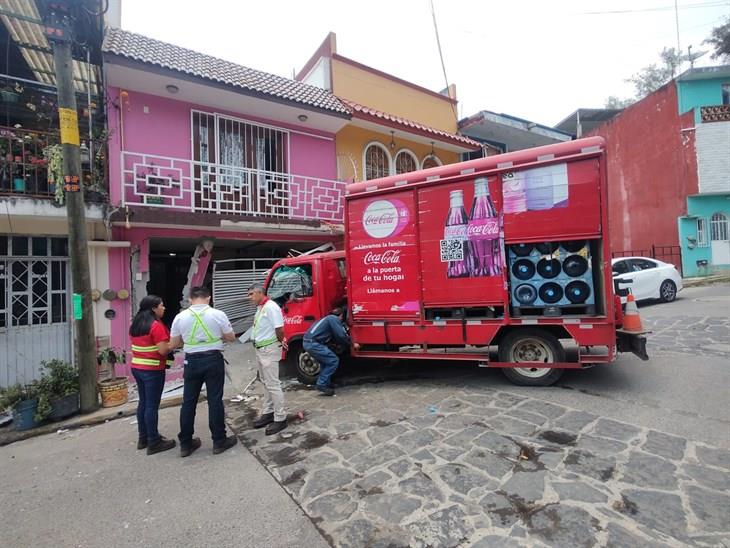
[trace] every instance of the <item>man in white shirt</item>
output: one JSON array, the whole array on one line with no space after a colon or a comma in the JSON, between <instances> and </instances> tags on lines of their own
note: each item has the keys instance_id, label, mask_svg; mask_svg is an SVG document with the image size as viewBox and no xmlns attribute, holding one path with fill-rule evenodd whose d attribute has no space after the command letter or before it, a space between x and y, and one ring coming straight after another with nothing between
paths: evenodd
<instances>
[{"instance_id":1,"label":"man in white shirt","mask_svg":"<svg viewBox=\"0 0 730 548\"><path fill-rule=\"evenodd\" d=\"M180 429L179 438L182 457L187 457L202 445L199 438L193 438L196 410L202 385L206 386L209 417L209 425L213 442L213 454L220 454L236 444L237 440L236 436L227 436L224 415L223 396L225 377L225 366L222 352L225 342L234 342L235 336L230 321L225 313L210 306L211 293L206 287L193 287L190 292L190 307L182 311L173 319L170 343L174 349L183 345L185 355L184 368L184 384L183 401L180 414Z\"/></svg>"},{"instance_id":2,"label":"man in white shirt","mask_svg":"<svg viewBox=\"0 0 730 548\"><path fill-rule=\"evenodd\" d=\"M259 376L264 386L265 397L261 416L253 424L255 428L267 427L265 433L270 436L277 433L287 427L284 397L279 378L279 364L282 346L286 348L283 316L279 305L265 295L263 285L255 284L248 289L248 296L253 304L257 306L251 337L254 344L258 365Z\"/></svg>"}]
</instances>

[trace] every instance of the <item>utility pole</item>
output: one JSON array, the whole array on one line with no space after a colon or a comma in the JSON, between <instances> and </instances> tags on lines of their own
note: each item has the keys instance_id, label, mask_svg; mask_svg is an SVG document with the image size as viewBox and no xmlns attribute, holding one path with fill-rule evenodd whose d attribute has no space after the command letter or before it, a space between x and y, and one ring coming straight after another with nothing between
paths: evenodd
<instances>
[{"instance_id":1,"label":"utility pole","mask_svg":"<svg viewBox=\"0 0 730 548\"><path fill-rule=\"evenodd\" d=\"M74 0L52 0L47 3L48 9L45 31L53 49L58 101L60 136L63 152L63 166L65 199L67 208L68 236L74 298L75 355L80 377L80 410L86 414L99 408L96 380L97 368L88 255L84 195L81 174L80 145L72 62L73 18L69 10ZM76 306L78 299L82 300L80 310Z\"/></svg>"}]
</instances>

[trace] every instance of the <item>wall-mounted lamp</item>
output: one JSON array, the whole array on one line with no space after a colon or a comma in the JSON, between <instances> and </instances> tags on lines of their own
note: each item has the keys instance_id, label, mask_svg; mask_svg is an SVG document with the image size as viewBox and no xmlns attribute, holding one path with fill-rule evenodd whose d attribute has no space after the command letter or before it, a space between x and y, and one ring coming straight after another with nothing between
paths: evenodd
<instances>
[{"instance_id":1,"label":"wall-mounted lamp","mask_svg":"<svg viewBox=\"0 0 730 548\"><path fill-rule=\"evenodd\" d=\"M179 92L179 88L177 85L171 84L169 84L165 86L165 88L169 93L174 94L178 93Z\"/></svg>"},{"instance_id":2,"label":"wall-mounted lamp","mask_svg":"<svg viewBox=\"0 0 730 548\"><path fill-rule=\"evenodd\" d=\"M389 144L389 146L391 150L395 150L396 146L396 144L394 140L394 131L391 130L391 140Z\"/></svg>"},{"instance_id":3,"label":"wall-mounted lamp","mask_svg":"<svg viewBox=\"0 0 730 548\"><path fill-rule=\"evenodd\" d=\"M305 122L308 120L308 116L305 114L301 114L297 117L300 122Z\"/></svg>"},{"instance_id":4,"label":"wall-mounted lamp","mask_svg":"<svg viewBox=\"0 0 730 548\"><path fill-rule=\"evenodd\" d=\"M435 156L434 143L435 142L431 141L431 152L430 154L432 157Z\"/></svg>"}]
</instances>

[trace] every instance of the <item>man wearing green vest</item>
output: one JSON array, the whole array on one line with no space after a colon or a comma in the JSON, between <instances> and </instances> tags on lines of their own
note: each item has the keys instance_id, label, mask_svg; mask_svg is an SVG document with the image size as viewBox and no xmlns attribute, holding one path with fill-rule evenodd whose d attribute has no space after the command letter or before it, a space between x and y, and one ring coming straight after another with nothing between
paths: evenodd
<instances>
[{"instance_id":1,"label":"man wearing green vest","mask_svg":"<svg viewBox=\"0 0 730 548\"><path fill-rule=\"evenodd\" d=\"M264 386L264 398L262 414L253 424L256 429L266 426L265 434L270 436L277 433L287 427L284 397L279 378L279 364L282 346L286 347L286 340L284 336L284 324L282 312L278 304L265 295L263 286L255 284L248 289L248 295L252 303L257 306L251 337L254 344L258 366L259 377Z\"/></svg>"},{"instance_id":2,"label":"man wearing green vest","mask_svg":"<svg viewBox=\"0 0 730 548\"><path fill-rule=\"evenodd\" d=\"M202 445L199 438L193 438L196 409L202 385L206 386L209 417L209 425L213 442L213 454L220 454L236 444L237 440L236 436L227 436L224 418L223 396L225 376L225 367L222 351L224 342L234 342L235 336L230 321L225 313L210 306L211 293L206 287L194 287L190 292L190 307L180 312L172 321L170 345L174 348L183 346L185 355L183 400L180 416L180 429L179 438L182 457L187 457Z\"/></svg>"}]
</instances>

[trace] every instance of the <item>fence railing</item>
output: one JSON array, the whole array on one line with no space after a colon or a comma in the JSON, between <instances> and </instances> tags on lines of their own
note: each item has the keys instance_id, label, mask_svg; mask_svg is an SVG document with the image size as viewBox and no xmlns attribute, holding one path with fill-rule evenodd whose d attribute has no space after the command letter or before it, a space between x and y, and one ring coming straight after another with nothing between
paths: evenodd
<instances>
[{"instance_id":1,"label":"fence railing","mask_svg":"<svg viewBox=\"0 0 730 548\"><path fill-rule=\"evenodd\" d=\"M162 156L121 151L122 205L138 205L183 211L241 215L266 218L312 219L340 222L344 219L345 182L270 171L216 164Z\"/></svg>"},{"instance_id":2,"label":"fence railing","mask_svg":"<svg viewBox=\"0 0 730 548\"><path fill-rule=\"evenodd\" d=\"M616 251L612 252L612 258L629 257L648 257L672 264L676 267L680 274L682 273L681 246L675 245L658 245L652 244L650 248L645 249Z\"/></svg>"}]
</instances>

